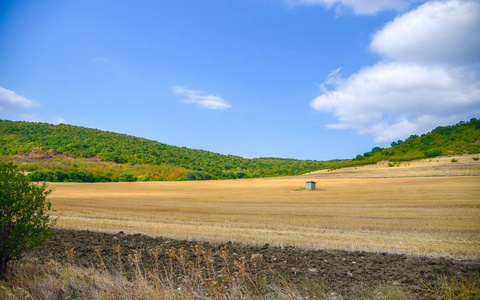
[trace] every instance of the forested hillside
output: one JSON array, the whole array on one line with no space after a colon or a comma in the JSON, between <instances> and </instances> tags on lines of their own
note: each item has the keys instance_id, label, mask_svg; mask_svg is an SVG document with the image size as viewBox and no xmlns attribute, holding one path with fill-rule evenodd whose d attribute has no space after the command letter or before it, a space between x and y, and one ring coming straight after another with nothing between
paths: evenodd
<instances>
[{"instance_id":1,"label":"forested hillside","mask_svg":"<svg viewBox=\"0 0 480 300\"><path fill-rule=\"evenodd\" d=\"M399 140L391 143L392 147L384 149L385 148L375 147L369 152L359 155L354 159L347 161L341 161L329 167L333 169L363 165L376 163L381 160L396 161L407 161L444 155L465 154L480 153L480 120L474 118L467 122L459 122L458 124L450 126L440 126L428 133L420 136L416 135L412 135L405 140Z\"/></svg>"},{"instance_id":2,"label":"forested hillside","mask_svg":"<svg viewBox=\"0 0 480 300\"><path fill-rule=\"evenodd\" d=\"M299 174L328 166L331 162L311 161L290 159L268 158L245 159L241 157L173 146L142 138L100 130L62 124L54 125L45 123L19 122L0 120L0 156L7 157L21 156L33 151L54 152L52 159L23 159L20 167L27 171L32 171L46 169L58 171L56 175L51 172L36 173L41 177L46 176L53 178L64 178L76 181L102 181L121 180L120 174L125 175L123 179L129 179L124 173L131 173L137 177L156 180L188 180L209 179L248 178ZM73 173L80 171L90 174L91 178L82 173L80 177ZM72 157L63 157L58 154L68 154ZM131 175L130 180L134 179Z\"/></svg>"},{"instance_id":3,"label":"forested hillside","mask_svg":"<svg viewBox=\"0 0 480 300\"><path fill-rule=\"evenodd\" d=\"M446 155L469 153L480 153L480 120L472 119L468 122L460 122L455 125L437 127L429 133L420 136L412 135L404 141L400 140L392 143L390 149L377 147L351 160L319 161L272 158L245 159L241 157L173 146L142 138L100 130L62 124L56 125L40 123L0 120L0 157L4 160L15 160L22 170L30 172L31 180L96 182L102 181L171 180L197 180L220 179L251 178L275 176L294 175L325 168L333 169L370 164L383 160L393 161L404 161Z\"/></svg>"}]
</instances>

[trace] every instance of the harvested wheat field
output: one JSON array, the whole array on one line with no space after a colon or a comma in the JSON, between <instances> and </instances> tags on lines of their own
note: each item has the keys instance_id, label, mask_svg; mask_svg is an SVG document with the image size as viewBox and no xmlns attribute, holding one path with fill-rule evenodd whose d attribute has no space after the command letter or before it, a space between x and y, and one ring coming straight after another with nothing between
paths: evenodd
<instances>
[{"instance_id":1,"label":"harvested wheat field","mask_svg":"<svg viewBox=\"0 0 480 300\"><path fill-rule=\"evenodd\" d=\"M395 162L382 161L374 165L368 165L356 168L352 167L333 170L322 170L303 175L312 178L385 178L412 177L429 177L452 176L480 176L480 162L478 154L468 154L466 155L458 155L438 157L413 161Z\"/></svg>"},{"instance_id":2,"label":"harvested wheat field","mask_svg":"<svg viewBox=\"0 0 480 300\"><path fill-rule=\"evenodd\" d=\"M336 178L321 179L317 175L310 177L317 180L317 191L304 191L304 181L311 178L307 176L265 179L183 182L144 182L122 183L51 183L55 191L50 197L59 219L58 228L83 229L115 233L119 231L171 238L218 242L229 241L259 245L269 243L273 246L296 246L308 249L339 249L476 259L480 258L480 176L406 177L378 178L345 178L345 173ZM401 167L390 168L395 171Z\"/></svg>"}]
</instances>

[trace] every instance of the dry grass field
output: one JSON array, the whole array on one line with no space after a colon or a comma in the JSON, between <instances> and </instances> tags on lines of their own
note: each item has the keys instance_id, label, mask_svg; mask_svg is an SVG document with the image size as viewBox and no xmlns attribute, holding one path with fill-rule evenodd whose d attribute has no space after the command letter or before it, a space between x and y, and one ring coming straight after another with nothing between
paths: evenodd
<instances>
[{"instance_id":1,"label":"dry grass field","mask_svg":"<svg viewBox=\"0 0 480 300\"><path fill-rule=\"evenodd\" d=\"M340 249L373 251L479 259L480 255L480 176L451 176L447 173L437 176L421 177L398 175L401 169L410 167L406 164L400 167L385 167L381 178L348 178L344 170L334 177L332 171L287 178L184 182L84 183L50 183L55 192L50 196L56 215L60 216L58 227L72 229L86 229L95 231L137 233L181 239L206 240L215 242L232 241L256 244L291 245L313 249ZM458 162L452 163L450 158L443 164L462 168L462 159L470 168L478 169L480 165L470 157L460 157ZM317 180L317 191L305 191L303 182L308 179ZM433 161L410 163L412 168L425 164L430 168ZM365 167L364 173L371 173L370 167Z\"/></svg>"},{"instance_id":2,"label":"dry grass field","mask_svg":"<svg viewBox=\"0 0 480 300\"><path fill-rule=\"evenodd\" d=\"M480 176L480 160L475 160L472 158L479 158L479 154L471 154L467 155L446 156L420 160L394 163L386 161L380 162L374 165L368 165L356 168L355 167L338 169L333 171L323 170L304 175L310 178L381 178L404 177L459 176Z\"/></svg>"}]
</instances>

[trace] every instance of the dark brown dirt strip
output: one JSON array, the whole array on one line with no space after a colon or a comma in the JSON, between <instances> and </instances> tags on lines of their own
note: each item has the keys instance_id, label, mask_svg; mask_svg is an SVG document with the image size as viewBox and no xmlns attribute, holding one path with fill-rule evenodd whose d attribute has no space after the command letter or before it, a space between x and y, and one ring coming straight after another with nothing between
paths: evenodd
<instances>
[{"instance_id":1,"label":"dark brown dirt strip","mask_svg":"<svg viewBox=\"0 0 480 300\"><path fill-rule=\"evenodd\" d=\"M134 276L135 270L132 260L135 254L141 254L140 265L146 272L155 268L171 271L181 276L186 271L178 259L172 257L172 253L183 253L184 261L199 261L198 245L210 254L212 266L218 273L227 263L229 268L233 267L234 261L245 257L248 269L267 281L275 281L280 277L297 285L324 285L329 290L347 294L354 286L363 285L373 286L384 282L408 288L419 297L427 287L434 287L441 278L479 278L480 270L480 261L462 261L446 258L419 257L395 254L339 251L307 250L291 247L254 246L234 243L217 244L193 241L183 241L159 237L155 238L139 234L127 235L122 233L112 234L86 231L56 230L55 236L47 243L29 254L43 261L55 260L69 262L86 267L98 267L103 261L107 269L113 272L121 270L128 276ZM223 260L221 253L221 249L228 251L228 261ZM159 249L156 261L151 249ZM70 249L74 249L74 256L66 254Z\"/></svg>"}]
</instances>

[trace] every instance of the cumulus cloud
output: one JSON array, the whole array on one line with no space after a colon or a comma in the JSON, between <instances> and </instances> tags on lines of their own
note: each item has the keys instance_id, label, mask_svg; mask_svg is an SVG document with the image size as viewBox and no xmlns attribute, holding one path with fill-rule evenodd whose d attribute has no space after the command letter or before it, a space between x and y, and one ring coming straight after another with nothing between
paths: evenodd
<instances>
[{"instance_id":1,"label":"cumulus cloud","mask_svg":"<svg viewBox=\"0 0 480 300\"><path fill-rule=\"evenodd\" d=\"M196 104L202 108L217 110L223 110L227 109L231 107L225 100L218 96L212 95L205 95L206 93L202 91L197 91L188 89L184 87L179 86L175 86L172 90L176 94L183 97L183 101L186 103Z\"/></svg>"},{"instance_id":2,"label":"cumulus cloud","mask_svg":"<svg viewBox=\"0 0 480 300\"><path fill-rule=\"evenodd\" d=\"M370 47L385 58L375 65L366 67L345 79L339 76L338 71L331 74L322 86L324 93L312 101L311 105L315 110L332 113L337 119L337 123L328 125L329 128L346 129L356 129L361 133L370 133L374 135L377 142L383 142L430 130L439 125L450 124L480 115L480 69L478 59L480 41L473 32L480 27L480 4L473 1L434 1L427 3L397 18L373 35ZM331 90L325 89L326 85L333 86Z\"/></svg>"},{"instance_id":3,"label":"cumulus cloud","mask_svg":"<svg viewBox=\"0 0 480 300\"><path fill-rule=\"evenodd\" d=\"M290 0L289 3L292 4L320 5L323 5L327 7L331 7L335 6L339 9L351 8L357 14L371 15L383 10L394 10L401 11L407 9L412 3L417 2L422 2L422 0Z\"/></svg>"},{"instance_id":4,"label":"cumulus cloud","mask_svg":"<svg viewBox=\"0 0 480 300\"><path fill-rule=\"evenodd\" d=\"M338 123L328 125L329 128L343 129L356 128L362 133L374 133L377 143L405 137L411 134L430 130L442 123L450 124L480 114L480 83L478 75L462 67L448 69L436 66L427 66L394 62L386 63L382 62L370 67L365 67L359 72L344 80L336 80L335 85L337 90L329 91L314 99L310 106L320 111L330 112L338 119Z\"/></svg>"},{"instance_id":5,"label":"cumulus cloud","mask_svg":"<svg viewBox=\"0 0 480 300\"><path fill-rule=\"evenodd\" d=\"M417 63L458 64L480 62L480 36L478 32L480 25L480 2L449 1L447 2L431 2L423 4L415 10L399 17L374 34L371 44L371 49L387 58L391 59Z\"/></svg>"},{"instance_id":6,"label":"cumulus cloud","mask_svg":"<svg viewBox=\"0 0 480 300\"><path fill-rule=\"evenodd\" d=\"M13 91L0 87L0 111L10 112L17 113L25 113L32 108L40 105L34 101L17 94Z\"/></svg>"}]
</instances>

